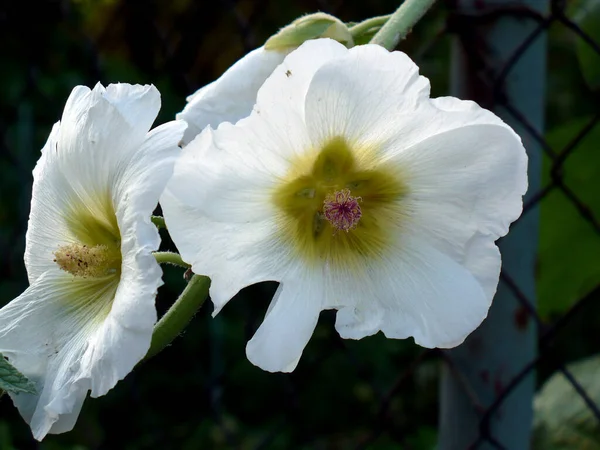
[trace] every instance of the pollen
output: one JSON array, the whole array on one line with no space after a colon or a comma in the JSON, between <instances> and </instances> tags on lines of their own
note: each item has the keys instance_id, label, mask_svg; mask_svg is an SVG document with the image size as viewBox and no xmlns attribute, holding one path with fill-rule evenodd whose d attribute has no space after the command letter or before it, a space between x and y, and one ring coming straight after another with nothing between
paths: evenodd
<instances>
[{"instance_id":1,"label":"pollen","mask_svg":"<svg viewBox=\"0 0 600 450\"><path fill-rule=\"evenodd\" d=\"M60 246L54 254L54 260L61 269L74 275L80 277L101 277L114 274L119 270L119 258L113 254L106 245L101 245L90 246L82 244L67 244L69 245Z\"/></svg>"},{"instance_id":2,"label":"pollen","mask_svg":"<svg viewBox=\"0 0 600 450\"><path fill-rule=\"evenodd\" d=\"M350 189L342 189L342 190L331 193L326 196L324 201L323 212L324 216L335 229L348 232L356 227L362 215L361 209L359 203L361 197L352 197Z\"/></svg>"}]
</instances>

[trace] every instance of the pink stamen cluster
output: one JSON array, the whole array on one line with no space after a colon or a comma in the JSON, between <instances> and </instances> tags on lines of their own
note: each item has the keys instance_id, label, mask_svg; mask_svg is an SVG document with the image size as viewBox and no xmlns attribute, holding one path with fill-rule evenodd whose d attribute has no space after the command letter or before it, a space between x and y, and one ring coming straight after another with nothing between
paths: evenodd
<instances>
[{"instance_id":1,"label":"pink stamen cluster","mask_svg":"<svg viewBox=\"0 0 600 450\"><path fill-rule=\"evenodd\" d=\"M344 189L328 194L324 200L323 213L326 218L336 230L348 231L355 228L362 215L361 209L358 202L361 198L352 196L350 189Z\"/></svg>"}]
</instances>

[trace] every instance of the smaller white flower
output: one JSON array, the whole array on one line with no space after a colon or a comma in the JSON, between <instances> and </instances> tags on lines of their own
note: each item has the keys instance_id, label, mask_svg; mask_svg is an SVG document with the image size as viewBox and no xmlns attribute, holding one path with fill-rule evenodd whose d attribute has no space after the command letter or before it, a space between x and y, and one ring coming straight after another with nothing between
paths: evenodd
<instances>
[{"instance_id":1,"label":"smaller white flower","mask_svg":"<svg viewBox=\"0 0 600 450\"><path fill-rule=\"evenodd\" d=\"M195 273L208 275L212 281L210 292L216 314L241 288L268 279L281 282L264 320L246 348L249 360L268 371L293 371L323 309L337 309L336 329L343 338L357 339L382 331L388 338L413 338L424 347L452 347L459 344L485 319L498 283L501 261L495 241L508 232L509 225L520 215L527 184L527 156L520 139L499 117L471 102L449 97L429 99L429 81L418 74L418 68L405 54L369 44L348 49L331 39L308 41L289 55L260 88L252 115L233 124L222 124L217 130L207 129L182 151L161 202L171 237Z\"/></svg>"},{"instance_id":2,"label":"smaller white flower","mask_svg":"<svg viewBox=\"0 0 600 450\"><path fill-rule=\"evenodd\" d=\"M186 121L188 125L182 143L187 144L207 126L215 128L222 122L229 122L234 123L250 114L255 103L258 90L273 71L284 59L289 50L266 50L263 46L252 51L239 60L233 65L218 79L200 89L186 99L188 103L182 112L176 115L177 119Z\"/></svg>"},{"instance_id":3,"label":"smaller white flower","mask_svg":"<svg viewBox=\"0 0 600 450\"><path fill-rule=\"evenodd\" d=\"M93 90L80 86L74 89L66 103L61 122L55 123L35 170L31 208L26 240L25 260L30 286L24 293L0 310L0 352L37 386L37 395L19 393L10 395L21 414L29 424L36 439L41 440L48 433L62 433L73 428L89 389L93 398L105 394L143 358L149 347L156 314L154 303L162 272L152 254L158 247L161 238L149 218L171 173L174 160L179 151L177 145L185 129L185 123L174 121L148 132L160 109L160 95L154 86L109 85L106 89L99 83Z\"/></svg>"}]
</instances>

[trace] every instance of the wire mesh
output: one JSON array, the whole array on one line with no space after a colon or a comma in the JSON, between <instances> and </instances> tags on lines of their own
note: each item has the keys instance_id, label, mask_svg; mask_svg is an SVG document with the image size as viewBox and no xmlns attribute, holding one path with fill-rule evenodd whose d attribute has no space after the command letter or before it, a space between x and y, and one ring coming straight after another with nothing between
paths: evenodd
<instances>
[{"instance_id":1,"label":"wire mesh","mask_svg":"<svg viewBox=\"0 0 600 450\"><path fill-rule=\"evenodd\" d=\"M376 336L359 343L342 341L333 330L333 313L325 311L299 368L291 375L268 375L246 363L242 349L261 321L275 287L271 283L245 289L232 307L213 320L202 310L182 339L120 383L107 397L87 403L73 436L50 437L53 448L74 448L74 442L86 448L196 448L200 443L215 448L271 449L281 448L366 449L398 445L407 449L431 448L435 442L437 369L440 363L452 366L452 360L438 350L422 350L407 342L388 341ZM43 143L73 85L124 81L156 84L163 93L162 121L170 120L183 106L183 98L222 73L236 59L262 43L274 30L304 13L320 10L337 15L347 21L388 13L396 7L395 1L379 1L362 7L347 1L290 1L284 9L275 1L226 0L207 7L198 2L140 2L126 1L93 3L84 1L41 2L37 9L44 21L27 28L38 45L27 44L22 36L30 19L25 2L0 3L0 55L5 63L0 79L4 87L0 101L0 191L2 195L0 223L0 264L2 300L9 301L27 287L22 259L33 168ZM448 47L451 37L460 38L494 90L491 106L502 105L539 143L549 161L547 182L524 206L523 216L530 213L556 191L562 194L600 238L600 219L565 179L564 166L600 121L600 109L591 110L591 117L563 148L554 148L502 94L506 76L539 35L557 28L571 32L573 38L584 42L600 56L600 46L569 16L566 3L554 0L547 16L522 7L498 9L489 15L473 18L459 15L452 0L441 3L401 48L413 56L427 75L439 80L433 91L441 94L447 91ZM485 443L500 450L504 448L489 426L509 394L534 370L546 378L554 369L562 373L600 423L600 407L566 366L572 356L554 353L557 339L600 299L600 279L560 316L541 317L511 277L503 272L500 279L523 304L523 319L536 321L539 331L539 355L498 391L494 402L485 408L472 394L473 405L480 413L479 437L470 448L477 449ZM486 54L470 31L474 20L487 21L500 16L525 17L538 23L537 29L524 41L500 72L488 72ZM9 401L0 401L0 436L16 448L37 448ZM160 293L157 307L163 312L181 287L180 274L166 268L167 290ZM114 419L126 404L135 417L128 424ZM191 416L180 409L182 401L193 404L198 413ZM597 180L590 180L589 190L597 189Z\"/></svg>"}]
</instances>

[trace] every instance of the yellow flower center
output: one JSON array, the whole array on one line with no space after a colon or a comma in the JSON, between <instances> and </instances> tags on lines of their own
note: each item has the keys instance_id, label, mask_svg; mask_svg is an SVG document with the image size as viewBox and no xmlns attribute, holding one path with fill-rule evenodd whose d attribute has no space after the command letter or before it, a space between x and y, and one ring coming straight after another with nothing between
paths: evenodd
<instances>
[{"instance_id":1,"label":"yellow flower center","mask_svg":"<svg viewBox=\"0 0 600 450\"><path fill-rule=\"evenodd\" d=\"M400 202L407 191L401 172L395 166L378 162L372 149L351 147L345 139L338 137L332 139L323 147L294 162L287 178L273 193L273 201L280 213L279 219L282 236L296 251L299 256L310 262L328 261L334 263L357 264L366 258L381 257L391 242L393 229L398 227L404 216Z\"/></svg>"},{"instance_id":2,"label":"yellow flower center","mask_svg":"<svg viewBox=\"0 0 600 450\"><path fill-rule=\"evenodd\" d=\"M65 216L69 228L76 242L61 246L54 252L54 260L61 269L78 277L87 278L100 278L108 276L119 278L121 269L121 240L115 212L110 198L108 194L88 199L74 201L70 209Z\"/></svg>"}]
</instances>

